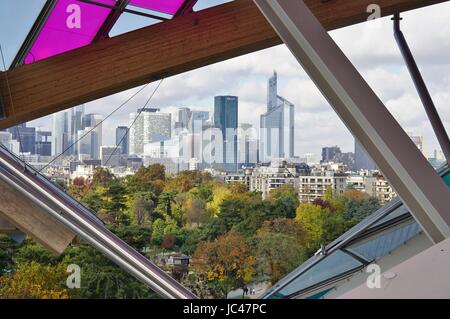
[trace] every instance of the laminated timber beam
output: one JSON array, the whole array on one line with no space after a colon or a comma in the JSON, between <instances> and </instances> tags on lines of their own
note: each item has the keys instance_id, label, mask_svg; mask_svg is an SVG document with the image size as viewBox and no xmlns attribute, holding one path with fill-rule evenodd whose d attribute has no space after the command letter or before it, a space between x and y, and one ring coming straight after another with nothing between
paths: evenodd
<instances>
[{"instance_id":1,"label":"laminated timber beam","mask_svg":"<svg viewBox=\"0 0 450 319\"><path fill-rule=\"evenodd\" d=\"M14 225L18 229L32 238L57 255L61 254L65 249L75 238L75 234L62 224L53 218L45 211L31 202L20 193L4 182L0 180L0 231L3 226L10 228Z\"/></svg>"},{"instance_id":2,"label":"laminated timber beam","mask_svg":"<svg viewBox=\"0 0 450 319\"><path fill-rule=\"evenodd\" d=\"M10 233L14 232L18 230L15 226L6 219L0 216L0 233Z\"/></svg>"},{"instance_id":3,"label":"laminated timber beam","mask_svg":"<svg viewBox=\"0 0 450 319\"><path fill-rule=\"evenodd\" d=\"M65 109L153 81L266 48L283 43L251 0L237 0L232 2L189 14L161 23L98 42L88 46L8 71L0 75L0 94L3 98L7 118L0 121L0 129L38 118ZM307 0L305 2L324 27L330 30L362 22L368 18L367 6L375 3L380 6L382 16L444 2L447 0Z\"/></svg>"}]
</instances>

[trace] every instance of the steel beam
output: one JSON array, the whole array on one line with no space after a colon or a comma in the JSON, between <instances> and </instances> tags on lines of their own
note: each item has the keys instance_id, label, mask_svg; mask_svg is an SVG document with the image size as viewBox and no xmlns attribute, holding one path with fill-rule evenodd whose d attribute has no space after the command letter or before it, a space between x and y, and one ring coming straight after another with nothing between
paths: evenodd
<instances>
[{"instance_id":1,"label":"steel beam","mask_svg":"<svg viewBox=\"0 0 450 319\"><path fill-rule=\"evenodd\" d=\"M415 145L341 50L303 1L279 0L253 0L293 54L352 133L361 143L389 181L412 214L433 242L439 242L450 236L450 213L448 206L450 190L419 151Z\"/></svg>"}]
</instances>

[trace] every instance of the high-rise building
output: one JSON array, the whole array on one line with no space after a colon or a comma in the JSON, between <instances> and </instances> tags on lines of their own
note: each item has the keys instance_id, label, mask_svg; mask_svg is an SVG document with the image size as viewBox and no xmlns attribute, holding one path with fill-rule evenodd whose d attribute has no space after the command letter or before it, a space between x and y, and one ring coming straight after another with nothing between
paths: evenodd
<instances>
[{"instance_id":1,"label":"high-rise building","mask_svg":"<svg viewBox=\"0 0 450 319\"><path fill-rule=\"evenodd\" d=\"M294 157L294 117L295 105L277 94L277 72L269 79L268 88L268 93L267 112L260 117L260 125L261 129L260 134L259 160L264 163L268 163L273 159L281 158L288 159Z\"/></svg>"},{"instance_id":2,"label":"high-rise building","mask_svg":"<svg viewBox=\"0 0 450 319\"><path fill-rule=\"evenodd\" d=\"M377 168L376 164L375 163L370 157L367 153L366 151L360 143L355 138L355 170L376 170Z\"/></svg>"},{"instance_id":3,"label":"high-rise building","mask_svg":"<svg viewBox=\"0 0 450 319\"><path fill-rule=\"evenodd\" d=\"M245 123L240 123L238 131L238 163L246 167L252 166L258 162L258 144L257 133L251 124Z\"/></svg>"},{"instance_id":4,"label":"high-rise building","mask_svg":"<svg viewBox=\"0 0 450 319\"><path fill-rule=\"evenodd\" d=\"M190 109L186 107L184 107L178 109L178 121L176 124L176 128L187 129L189 124L189 123L192 113Z\"/></svg>"},{"instance_id":5,"label":"high-rise building","mask_svg":"<svg viewBox=\"0 0 450 319\"><path fill-rule=\"evenodd\" d=\"M191 117L189 123L189 129L191 133L200 133L203 129L204 126L209 119L209 112L205 111L192 111L191 113Z\"/></svg>"},{"instance_id":6,"label":"high-rise building","mask_svg":"<svg viewBox=\"0 0 450 319\"><path fill-rule=\"evenodd\" d=\"M99 114L88 114L83 116L83 130L78 130L77 135L77 139L79 140L77 144L77 153L80 158L87 159L93 159L97 160L100 159L100 147L102 144L102 124L103 116Z\"/></svg>"},{"instance_id":7,"label":"high-rise building","mask_svg":"<svg viewBox=\"0 0 450 319\"><path fill-rule=\"evenodd\" d=\"M54 114L52 118L53 125L52 140L52 156L56 156L63 153L69 146L71 141L70 136L71 131L69 117L69 112L65 111L61 111Z\"/></svg>"},{"instance_id":8,"label":"high-rise building","mask_svg":"<svg viewBox=\"0 0 450 319\"><path fill-rule=\"evenodd\" d=\"M226 171L235 171L237 167L237 139L238 117L238 97L234 96L215 96L214 117L214 126L221 131L222 137L222 146L223 158L222 165L218 166Z\"/></svg>"},{"instance_id":9,"label":"high-rise building","mask_svg":"<svg viewBox=\"0 0 450 319\"><path fill-rule=\"evenodd\" d=\"M321 161L322 163L333 162L337 155L341 153L341 151L340 147L336 146L333 146L329 147L323 147L322 150L322 159Z\"/></svg>"},{"instance_id":10,"label":"high-rise building","mask_svg":"<svg viewBox=\"0 0 450 319\"><path fill-rule=\"evenodd\" d=\"M277 74L275 70L273 76L269 79L268 83L267 98L267 110L269 111L274 108L278 107L277 90Z\"/></svg>"},{"instance_id":11,"label":"high-rise building","mask_svg":"<svg viewBox=\"0 0 450 319\"><path fill-rule=\"evenodd\" d=\"M140 155L144 153L144 144L155 142L169 140L171 139L171 114L159 112L159 109L151 108L144 108L146 109L141 109L134 113L131 113L129 117L130 124L134 123L131 127L129 133L129 153L135 155Z\"/></svg>"},{"instance_id":12,"label":"high-rise building","mask_svg":"<svg viewBox=\"0 0 450 319\"><path fill-rule=\"evenodd\" d=\"M36 154L42 156L51 156L52 146L51 148L52 143L51 141L52 133L49 131L36 131Z\"/></svg>"},{"instance_id":13,"label":"high-rise building","mask_svg":"<svg viewBox=\"0 0 450 319\"><path fill-rule=\"evenodd\" d=\"M71 131L71 143L73 143L78 140L77 139L78 135L78 131L83 130L84 128L83 123L83 119L85 110L84 105L79 105L71 110L70 115L71 121L70 125ZM72 154L76 155L78 149L75 145L71 150Z\"/></svg>"},{"instance_id":14,"label":"high-rise building","mask_svg":"<svg viewBox=\"0 0 450 319\"><path fill-rule=\"evenodd\" d=\"M29 153L34 156L35 152L35 147L36 131L34 127L27 127L27 123L23 123L13 127L7 129L12 135L12 139L18 141L20 145L20 153Z\"/></svg>"},{"instance_id":15,"label":"high-rise building","mask_svg":"<svg viewBox=\"0 0 450 319\"><path fill-rule=\"evenodd\" d=\"M128 127L124 126L120 126L116 128L116 143L120 148L120 153L123 155L128 155L129 153L129 142Z\"/></svg>"},{"instance_id":16,"label":"high-rise building","mask_svg":"<svg viewBox=\"0 0 450 319\"><path fill-rule=\"evenodd\" d=\"M101 165L104 166L112 167L116 167L120 165L120 160L121 156L120 152L120 148L116 147L116 145L111 145L113 146L101 146L100 149L100 153Z\"/></svg>"}]
</instances>

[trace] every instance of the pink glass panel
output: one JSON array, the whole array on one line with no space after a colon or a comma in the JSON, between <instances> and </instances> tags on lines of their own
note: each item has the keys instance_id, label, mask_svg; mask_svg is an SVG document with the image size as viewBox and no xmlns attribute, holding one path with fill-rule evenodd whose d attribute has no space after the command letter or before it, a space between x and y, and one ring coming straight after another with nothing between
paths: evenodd
<instances>
[{"instance_id":1,"label":"pink glass panel","mask_svg":"<svg viewBox=\"0 0 450 319\"><path fill-rule=\"evenodd\" d=\"M74 0L58 0L58 1L25 59L25 63L28 64L59 54L90 44L94 38L111 11L111 9L81 2ZM110 5L115 5L115 0L96 0L99 2Z\"/></svg>"},{"instance_id":2,"label":"pink glass panel","mask_svg":"<svg viewBox=\"0 0 450 319\"><path fill-rule=\"evenodd\" d=\"M170 14L172 15L176 13L181 6L185 1L186 0L130 0L130 4L135 6L147 9L164 13Z\"/></svg>"}]
</instances>

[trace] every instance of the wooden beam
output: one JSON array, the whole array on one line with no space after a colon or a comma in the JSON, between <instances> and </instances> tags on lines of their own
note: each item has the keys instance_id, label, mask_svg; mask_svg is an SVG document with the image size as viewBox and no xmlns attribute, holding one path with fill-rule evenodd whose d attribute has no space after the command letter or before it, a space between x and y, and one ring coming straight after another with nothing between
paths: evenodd
<instances>
[{"instance_id":1,"label":"wooden beam","mask_svg":"<svg viewBox=\"0 0 450 319\"><path fill-rule=\"evenodd\" d=\"M193 13L162 23L131 32L29 65L17 68L0 75L0 91L6 105L7 119L0 121L0 128L5 128L22 122L32 120L65 109L153 81L276 45L282 42L251 0L238 0L215 7ZM380 4L382 16L391 15L396 12L409 10L447 1L443 0L334 0L327 1L306 0L305 2L326 29L331 30L365 21L369 15L367 6L374 3ZM6 78L8 78L13 104L10 98Z\"/></svg>"},{"instance_id":2,"label":"wooden beam","mask_svg":"<svg viewBox=\"0 0 450 319\"><path fill-rule=\"evenodd\" d=\"M1 217L0 218L0 233L11 233L18 230L15 226L6 219Z\"/></svg>"},{"instance_id":3,"label":"wooden beam","mask_svg":"<svg viewBox=\"0 0 450 319\"><path fill-rule=\"evenodd\" d=\"M66 227L53 218L39 207L32 203L3 181L0 181L0 220L6 220L9 224L13 224L20 230L51 251L56 254L61 254L65 249L75 238L75 234Z\"/></svg>"}]
</instances>

